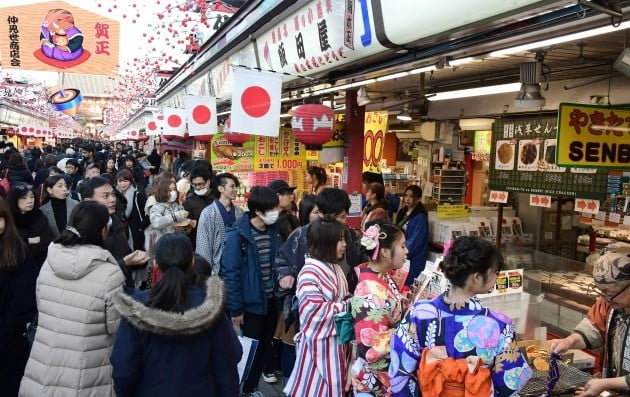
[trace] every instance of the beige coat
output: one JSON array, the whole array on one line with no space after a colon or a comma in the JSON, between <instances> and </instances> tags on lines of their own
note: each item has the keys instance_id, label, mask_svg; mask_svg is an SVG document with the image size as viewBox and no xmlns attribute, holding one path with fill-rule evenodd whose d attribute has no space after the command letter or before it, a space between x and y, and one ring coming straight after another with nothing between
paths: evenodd
<instances>
[{"instance_id":1,"label":"beige coat","mask_svg":"<svg viewBox=\"0 0 630 397\"><path fill-rule=\"evenodd\" d=\"M39 312L39 323L34 342L21 384L19 396L30 397L40 396L53 397L59 396L67 397L92 396L105 397L114 395L112 383L112 370L109 360L119 323L119 315L113 308L110 297L123 286L124 276L116 261L108 251L93 245L66 247L54 243L49 246L48 255L37 280L37 304Z\"/></svg>"}]
</instances>

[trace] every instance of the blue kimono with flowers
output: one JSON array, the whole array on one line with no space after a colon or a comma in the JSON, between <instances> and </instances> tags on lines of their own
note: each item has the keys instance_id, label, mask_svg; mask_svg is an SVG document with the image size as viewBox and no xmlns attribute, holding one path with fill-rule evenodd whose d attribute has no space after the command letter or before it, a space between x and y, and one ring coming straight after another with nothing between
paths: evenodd
<instances>
[{"instance_id":1,"label":"blue kimono with flowers","mask_svg":"<svg viewBox=\"0 0 630 397\"><path fill-rule=\"evenodd\" d=\"M495 396L510 396L520 390L531 376L532 371L514 342L514 324L505 314L487 309L478 298L474 297L463 303L447 304L442 295L432 300L423 300L415 303L398 327L391 342L391 361L389 371L392 395L396 397L421 396L416 373L424 349L445 345L448 356L457 359L475 356L482 358L486 367L490 369Z\"/></svg>"}]
</instances>

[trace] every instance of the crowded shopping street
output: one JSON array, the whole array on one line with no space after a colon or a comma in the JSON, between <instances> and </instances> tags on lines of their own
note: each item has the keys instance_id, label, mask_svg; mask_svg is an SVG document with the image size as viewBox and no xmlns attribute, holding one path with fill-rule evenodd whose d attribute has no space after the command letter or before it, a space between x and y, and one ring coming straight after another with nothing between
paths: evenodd
<instances>
[{"instance_id":1,"label":"crowded shopping street","mask_svg":"<svg viewBox=\"0 0 630 397\"><path fill-rule=\"evenodd\" d=\"M13 0L0 3L0 397L445 397L630 396L630 0L179 0Z\"/></svg>"}]
</instances>

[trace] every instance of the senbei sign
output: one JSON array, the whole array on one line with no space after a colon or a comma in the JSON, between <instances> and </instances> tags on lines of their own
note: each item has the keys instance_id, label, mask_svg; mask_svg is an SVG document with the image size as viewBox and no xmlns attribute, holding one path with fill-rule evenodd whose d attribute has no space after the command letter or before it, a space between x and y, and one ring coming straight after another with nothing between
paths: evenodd
<instances>
[{"instance_id":1,"label":"senbei sign","mask_svg":"<svg viewBox=\"0 0 630 397\"><path fill-rule=\"evenodd\" d=\"M630 109L617 107L562 103L559 110L557 163L562 166L575 167L630 169Z\"/></svg>"}]
</instances>

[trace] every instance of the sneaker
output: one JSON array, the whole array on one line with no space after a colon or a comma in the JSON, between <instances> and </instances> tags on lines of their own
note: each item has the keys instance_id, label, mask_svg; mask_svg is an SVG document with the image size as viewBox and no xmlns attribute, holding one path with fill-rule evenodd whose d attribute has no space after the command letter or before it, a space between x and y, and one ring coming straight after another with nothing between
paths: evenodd
<instances>
[{"instance_id":1,"label":"sneaker","mask_svg":"<svg viewBox=\"0 0 630 397\"><path fill-rule=\"evenodd\" d=\"M278 378L275 373L271 372L272 373L267 373L263 372L262 375L263 380L267 383L273 384L278 382Z\"/></svg>"},{"instance_id":2,"label":"sneaker","mask_svg":"<svg viewBox=\"0 0 630 397\"><path fill-rule=\"evenodd\" d=\"M247 393L243 393L242 396L243 397L265 397L265 394L260 391L257 390L252 392Z\"/></svg>"}]
</instances>

